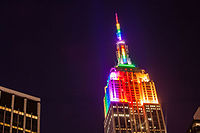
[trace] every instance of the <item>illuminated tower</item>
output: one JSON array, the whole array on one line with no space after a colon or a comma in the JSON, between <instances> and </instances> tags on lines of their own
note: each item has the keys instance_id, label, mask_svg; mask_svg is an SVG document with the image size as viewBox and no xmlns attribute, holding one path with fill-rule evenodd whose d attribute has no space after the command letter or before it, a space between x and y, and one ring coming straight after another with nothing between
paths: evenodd
<instances>
[{"instance_id":1,"label":"illuminated tower","mask_svg":"<svg viewBox=\"0 0 200 133\"><path fill-rule=\"evenodd\" d=\"M130 57L129 59L128 47L123 39L122 39L120 27L117 14L116 13L116 18L117 36L118 40L116 44L117 50L116 55L117 53L117 59L118 63L115 67L111 68L110 72L105 89L104 106L105 117L104 124L104 133L166 133L166 128L162 110L161 106L158 100L154 82L150 79L148 74L144 70L137 67L132 63Z\"/></svg>"}]
</instances>

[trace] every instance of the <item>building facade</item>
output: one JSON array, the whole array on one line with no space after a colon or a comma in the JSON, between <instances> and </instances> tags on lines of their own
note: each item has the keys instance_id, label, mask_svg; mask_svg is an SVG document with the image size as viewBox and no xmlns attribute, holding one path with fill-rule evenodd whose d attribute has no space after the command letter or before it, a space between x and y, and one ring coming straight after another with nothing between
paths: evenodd
<instances>
[{"instance_id":1,"label":"building facade","mask_svg":"<svg viewBox=\"0 0 200 133\"><path fill-rule=\"evenodd\" d=\"M19 92L3 87L0 86L0 133L40 133L40 98L39 98L32 96Z\"/></svg>"},{"instance_id":2,"label":"building facade","mask_svg":"<svg viewBox=\"0 0 200 133\"><path fill-rule=\"evenodd\" d=\"M193 117L193 119L192 123L187 131L187 133L200 133L200 107L199 107Z\"/></svg>"},{"instance_id":3,"label":"building facade","mask_svg":"<svg viewBox=\"0 0 200 133\"><path fill-rule=\"evenodd\" d=\"M116 13L116 18L117 36L118 40L116 44L117 51L116 52L118 64L115 67L111 68L106 87L105 88L104 107L105 118L104 123L104 133L166 133L166 127L162 109L160 104L158 100L155 86L154 82L150 79L148 73L145 72L145 70L139 68L133 63L132 63L130 57L129 59L128 47L123 39L122 39L119 21Z\"/></svg>"}]
</instances>

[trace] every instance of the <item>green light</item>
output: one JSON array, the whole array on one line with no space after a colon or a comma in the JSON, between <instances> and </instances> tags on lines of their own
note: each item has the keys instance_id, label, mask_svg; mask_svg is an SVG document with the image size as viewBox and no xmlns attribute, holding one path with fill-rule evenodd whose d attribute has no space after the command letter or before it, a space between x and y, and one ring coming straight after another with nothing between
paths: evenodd
<instances>
[{"instance_id":1,"label":"green light","mask_svg":"<svg viewBox=\"0 0 200 133\"><path fill-rule=\"evenodd\" d=\"M125 67L134 68L136 66L133 64L120 64L116 67Z\"/></svg>"}]
</instances>

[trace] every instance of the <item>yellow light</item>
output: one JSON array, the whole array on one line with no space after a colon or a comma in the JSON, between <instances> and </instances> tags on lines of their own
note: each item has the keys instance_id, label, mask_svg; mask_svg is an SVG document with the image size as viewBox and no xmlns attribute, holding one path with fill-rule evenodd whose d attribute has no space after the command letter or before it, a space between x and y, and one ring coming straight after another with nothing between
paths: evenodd
<instances>
[{"instance_id":1,"label":"yellow light","mask_svg":"<svg viewBox=\"0 0 200 133\"><path fill-rule=\"evenodd\" d=\"M116 24L117 30L120 30L120 24L118 24L120 23Z\"/></svg>"}]
</instances>

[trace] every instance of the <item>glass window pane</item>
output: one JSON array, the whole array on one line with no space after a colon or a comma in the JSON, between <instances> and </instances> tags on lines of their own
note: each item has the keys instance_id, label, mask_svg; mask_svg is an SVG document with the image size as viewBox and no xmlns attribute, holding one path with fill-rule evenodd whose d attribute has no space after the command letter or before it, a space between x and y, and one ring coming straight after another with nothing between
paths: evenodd
<instances>
[{"instance_id":1,"label":"glass window pane","mask_svg":"<svg viewBox=\"0 0 200 133\"><path fill-rule=\"evenodd\" d=\"M12 95L8 93L4 92L1 92L1 94L0 105L5 107L5 106L9 108L11 108Z\"/></svg>"},{"instance_id":2,"label":"glass window pane","mask_svg":"<svg viewBox=\"0 0 200 133\"><path fill-rule=\"evenodd\" d=\"M12 132L13 133L17 133L17 129L14 129L13 127Z\"/></svg>"},{"instance_id":3,"label":"glass window pane","mask_svg":"<svg viewBox=\"0 0 200 133\"><path fill-rule=\"evenodd\" d=\"M11 116L11 112L6 111L5 123L10 124Z\"/></svg>"},{"instance_id":4,"label":"glass window pane","mask_svg":"<svg viewBox=\"0 0 200 133\"><path fill-rule=\"evenodd\" d=\"M120 124L121 128L125 128L125 118L124 117L120 117Z\"/></svg>"},{"instance_id":5,"label":"glass window pane","mask_svg":"<svg viewBox=\"0 0 200 133\"><path fill-rule=\"evenodd\" d=\"M37 102L33 101L28 99L27 102L27 111L26 109L27 113L35 115L37 115Z\"/></svg>"},{"instance_id":6,"label":"glass window pane","mask_svg":"<svg viewBox=\"0 0 200 133\"><path fill-rule=\"evenodd\" d=\"M22 112L24 111L24 98L16 96L15 95L14 106L14 110L18 110Z\"/></svg>"},{"instance_id":7,"label":"glass window pane","mask_svg":"<svg viewBox=\"0 0 200 133\"><path fill-rule=\"evenodd\" d=\"M13 113L13 126L17 126L18 118L18 114Z\"/></svg>"},{"instance_id":8,"label":"glass window pane","mask_svg":"<svg viewBox=\"0 0 200 133\"><path fill-rule=\"evenodd\" d=\"M116 130L116 133L120 133L120 131L118 130Z\"/></svg>"},{"instance_id":9,"label":"glass window pane","mask_svg":"<svg viewBox=\"0 0 200 133\"><path fill-rule=\"evenodd\" d=\"M35 132L37 132L37 119L32 119L32 130Z\"/></svg>"},{"instance_id":10,"label":"glass window pane","mask_svg":"<svg viewBox=\"0 0 200 133\"><path fill-rule=\"evenodd\" d=\"M126 130L122 130L121 133L126 133Z\"/></svg>"},{"instance_id":11,"label":"glass window pane","mask_svg":"<svg viewBox=\"0 0 200 133\"><path fill-rule=\"evenodd\" d=\"M18 126L22 128L23 128L24 117L25 116L19 115L19 121Z\"/></svg>"},{"instance_id":12,"label":"glass window pane","mask_svg":"<svg viewBox=\"0 0 200 133\"><path fill-rule=\"evenodd\" d=\"M26 118L26 129L30 130L31 128L31 118L27 117Z\"/></svg>"},{"instance_id":13,"label":"glass window pane","mask_svg":"<svg viewBox=\"0 0 200 133\"><path fill-rule=\"evenodd\" d=\"M5 126L4 129L4 133L10 133L10 127Z\"/></svg>"},{"instance_id":14,"label":"glass window pane","mask_svg":"<svg viewBox=\"0 0 200 133\"><path fill-rule=\"evenodd\" d=\"M3 127L4 126L0 125L0 133L2 133Z\"/></svg>"},{"instance_id":15,"label":"glass window pane","mask_svg":"<svg viewBox=\"0 0 200 133\"><path fill-rule=\"evenodd\" d=\"M4 114L4 110L0 110L0 122L3 122Z\"/></svg>"},{"instance_id":16,"label":"glass window pane","mask_svg":"<svg viewBox=\"0 0 200 133\"><path fill-rule=\"evenodd\" d=\"M114 117L115 121L115 127L118 128L119 128L118 119L118 117Z\"/></svg>"}]
</instances>

